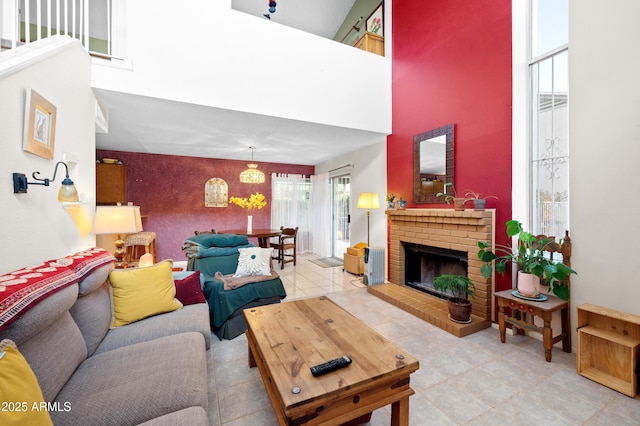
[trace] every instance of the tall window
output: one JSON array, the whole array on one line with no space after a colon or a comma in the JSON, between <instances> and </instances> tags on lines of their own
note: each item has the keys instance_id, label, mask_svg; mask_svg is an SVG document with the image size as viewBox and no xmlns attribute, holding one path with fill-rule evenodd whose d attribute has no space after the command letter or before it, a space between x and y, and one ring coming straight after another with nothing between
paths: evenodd
<instances>
[{"instance_id":1,"label":"tall window","mask_svg":"<svg viewBox=\"0 0 640 426\"><path fill-rule=\"evenodd\" d=\"M532 232L562 237L569 228L569 135L568 131L569 105L568 80L568 0L531 0L530 49L529 60L530 76L531 150L530 154L531 162L531 216Z\"/></svg>"},{"instance_id":2,"label":"tall window","mask_svg":"<svg viewBox=\"0 0 640 426\"><path fill-rule=\"evenodd\" d=\"M306 252L311 250L310 226L310 201L311 183L308 177L301 175L297 175L277 174L272 176L272 194L271 217L271 227L278 230L281 226L292 228L298 227L297 241L296 244L298 253Z\"/></svg>"}]
</instances>

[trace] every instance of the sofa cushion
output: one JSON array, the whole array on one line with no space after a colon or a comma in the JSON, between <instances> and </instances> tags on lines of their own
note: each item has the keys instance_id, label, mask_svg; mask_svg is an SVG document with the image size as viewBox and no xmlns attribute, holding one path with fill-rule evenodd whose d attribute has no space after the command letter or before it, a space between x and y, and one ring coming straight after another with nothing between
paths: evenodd
<instances>
[{"instance_id":1,"label":"sofa cushion","mask_svg":"<svg viewBox=\"0 0 640 426\"><path fill-rule=\"evenodd\" d=\"M114 264L110 263L108 264L99 266L89 274L85 276L84 280L79 281L79 296L81 297L91 293L100 287L107 282L108 275L114 268Z\"/></svg>"},{"instance_id":2,"label":"sofa cushion","mask_svg":"<svg viewBox=\"0 0 640 426\"><path fill-rule=\"evenodd\" d=\"M186 306L179 310L169 313L157 315L135 323L109 330L107 334L96 350L95 354L106 352L125 346L176 334L196 331L203 335L207 350L211 344L211 332L209 323L208 304L202 303Z\"/></svg>"},{"instance_id":3,"label":"sofa cushion","mask_svg":"<svg viewBox=\"0 0 640 426\"><path fill-rule=\"evenodd\" d=\"M254 248L244 248L238 249L239 255L238 265L234 277L259 276L269 276L271 269L271 256L272 250L268 248L252 247Z\"/></svg>"},{"instance_id":4,"label":"sofa cushion","mask_svg":"<svg viewBox=\"0 0 640 426\"><path fill-rule=\"evenodd\" d=\"M38 409L44 401L44 398L36 377L25 359L18 350L17 346L10 339L0 341L0 400L3 404L0 410L0 424L7 425L19 424L48 425L52 424L50 417L46 409Z\"/></svg>"},{"instance_id":5,"label":"sofa cushion","mask_svg":"<svg viewBox=\"0 0 640 426\"><path fill-rule=\"evenodd\" d=\"M201 407L190 407L185 409L162 416L143 423L137 426L173 426L178 425L201 426L207 426L209 425L207 412Z\"/></svg>"},{"instance_id":6,"label":"sofa cushion","mask_svg":"<svg viewBox=\"0 0 640 426\"><path fill-rule=\"evenodd\" d=\"M76 324L70 314L66 312L63 316L45 328L36 336L19 345L19 349L29 363L37 378L46 401L52 401L72 375L76 369L87 357L87 351L85 342Z\"/></svg>"},{"instance_id":7,"label":"sofa cushion","mask_svg":"<svg viewBox=\"0 0 640 426\"><path fill-rule=\"evenodd\" d=\"M169 336L120 348L109 352L94 355L81 364L57 397L56 402L72 401L72 410L67 412L61 410L50 413L54 423L67 426L76 425L134 425L177 411L194 406L202 406L206 411L208 404L208 390L207 363L204 339L201 334L192 332Z\"/></svg>"},{"instance_id":8,"label":"sofa cushion","mask_svg":"<svg viewBox=\"0 0 640 426\"><path fill-rule=\"evenodd\" d=\"M28 267L0 276L0 331L5 329L39 303L62 289L78 282L78 276L70 269L55 260L51 260L32 267Z\"/></svg>"},{"instance_id":9,"label":"sofa cushion","mask_svg":"<svg viewBox=\"0 0 640 426\"><path fill-rule=\"evenodd\" d=\"M113 313L112 328L128 324L158 314L174 311L181 308L182 304L175 298L175 289L171 269L173 261L167 260L149 267L115 270L111 271L108 279L111 286Z\"/></svg>"},{"instance_id":10,"label":"sofa cushion","mask_svg":"<svg viewBox=\"0 0 640 426\"><path fill-rule=\"evenodd\" d=\"M79 295L81 296L90 292L97 288L106 281L109 271L113 268L116 261L115 257L106 250L98 247L95 247L58 259L58 262L65 265L77 275L80 286L79 291Z\"/></svg>"},{"instance_id":11,"label":"sofa cushion","mask_svg":"<svg viewBox=\"0 0 640 426\"><path fill-rule=\"evenodd\" d=\"M110 295L107 283L103 281L102 285L93 291L78 298L74 305L70 308L70 313L77 324L84 338L87 348L88 356L91 356L104 338L109 330L112 318L112 312Z\"/></svg>"},{"instance_id":12,"label":"sofa cushion","mask_svg":"<svg viewBox=\"0 0 640 426\"><path fill-rule=\"evenodd\" d=\"M202 288L202 284L203 278L201 273L193 271L191 272L177 274L173 273L176 290L176 297L184 306L199 303L206 303Z\"/></svg>"},{"instance_id":13,"label":"sofa cushion","mask_svg":"<svg viewBox=\"0 0 640 426\"><path fill-rule=\"evenodd\" d=\"M7 329L0 331L0 339L11 339L20 347L23 343L39 333L45 328L63 316L71 307L77 299L78 289L78 285L74 284L46 298L36 305L18 319Z\"/></svg>"}]
</instances>

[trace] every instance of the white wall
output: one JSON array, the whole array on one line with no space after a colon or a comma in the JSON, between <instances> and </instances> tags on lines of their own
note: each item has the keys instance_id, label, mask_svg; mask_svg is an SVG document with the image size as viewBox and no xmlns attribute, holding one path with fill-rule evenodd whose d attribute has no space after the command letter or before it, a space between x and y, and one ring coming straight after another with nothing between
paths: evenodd
<instances>
[{"instance_id":1,"label":"white wall","mask_svg":"<svg viewBox=\"0 0 640 426\"><path fill-rule=\"evenodd\" d=\"M27 194L13 194L12 172L25 173L31 182L31 174L35 171L41 171L41 177L52 178L55 162L70 159L76 160L75 164L70 162L70 177L87 202L86 209L90 215L95 204L95 98L90 86L90 59L78 42L68 39L48 46L42 50L59 49L55 54L15 72L0 74L0 167L3 171L0 175L0 233L2 240L0 247L0 274L88 248L91 243L87 237L81 237L72 220L57 200L57 193L64 174L64 168L59 169L56 179L49 188L42 186L29 186ZM25 99L25 90L30 86L57 107L56 129L53 161L22 151Z\"/></svg>"},{"instance_id":2,"label":"white wall","mask_svg":"<svg viewBox=\"0 0 640 426\"><path fill-rule=\"evenodd\" d=\"M97 88L252 113L344 127L368 130L387 134L391 132L391 59L362 51L346 45L240 12L230 9L230 2L199 0L172 1L168 0L139 0L123 4L117 2L119 20L124 16L126 23L116 22L114 54L131 61L131 70L95 64L92 85Z\"/></svg>"},{"instance_id":3,"label":"white wall","mask_svg":"<svg viewBox=\"0 0 640 426\"><path fill-rule=\"evenodd\" d=\"M385 212L385 198L387 185L386 154L386 139L379 143L316 166L316 174L324 173L328 171L351 163L353 168L345 168L337 171L331 175L349 174L351 183L351 204L350 209L351 217L350 240L351 244L367 241L367 210L357 208L358 195L362 192L377 192L380 197L380 209L371 210L370 221L370 245L387 247L387 220Z\"/></svg>"},{"instance_id":4,"label":"white wall","mask_svg":"<svg viewBox=\"0 0 640 426\"><path fill-rule=\"evenodd\" d=\"M573 245L572 265L579 275L572 279L572 321L575 326L575 306L585 303L591 303L635 314L640 316L640 250L640 201L636 187L640 179L640 80L640 55L637 47L640 31L637 19L640 14L640 3L636 0L570 0L569 45L570 93L570 154L571 234Z\"/></svg>"}]
</instances>

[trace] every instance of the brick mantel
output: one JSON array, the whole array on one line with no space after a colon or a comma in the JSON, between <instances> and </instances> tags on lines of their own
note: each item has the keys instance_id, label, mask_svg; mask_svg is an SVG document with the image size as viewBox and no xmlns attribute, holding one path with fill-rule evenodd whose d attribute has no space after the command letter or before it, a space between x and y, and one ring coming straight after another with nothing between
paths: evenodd
<instances>
[{"instance_id":1,"label":"brick mantel","mask_svg":"<svg viewBox=\"0 0 640 426\"><path fill-rule=\"evenodd\" d=\"M480 272L481 263L477 256L478 248L477 241L494 241L495 210L491 209L479 211L473 210L456 211L452 209L407 209L405 210L387 210L386 213L390 222L389 263L389 282L403 286L405 282L405 247L403 243L411 243L466 252L468 259L468 268L467 275L473 282L476 288L475 298L472 299L473 313L484 320L492 320L493 288L492 280L485 279Z\"/></svg>"}]
</instances>

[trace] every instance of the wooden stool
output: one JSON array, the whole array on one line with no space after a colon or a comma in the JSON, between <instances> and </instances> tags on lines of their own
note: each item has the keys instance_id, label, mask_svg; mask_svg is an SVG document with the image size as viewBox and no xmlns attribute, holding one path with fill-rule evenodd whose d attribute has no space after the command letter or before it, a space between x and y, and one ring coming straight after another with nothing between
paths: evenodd
<instances>
[{"instance_id":1,"label":"wooden stool","mask_svg":"<svg viewBox=\"0 0 640 426\"><path fill-rule=\"evenodd\" d=\"M156 256L156 245L155 241L156 237L156 232L138 232L138 233L127 235L124 240L125 252L125 261L128 263L138 260L142 255L148 252L153 255L154 263L157 261ZM138 248L144 245L145 253L138 253Z\"/></svg>"}]
</instances>

